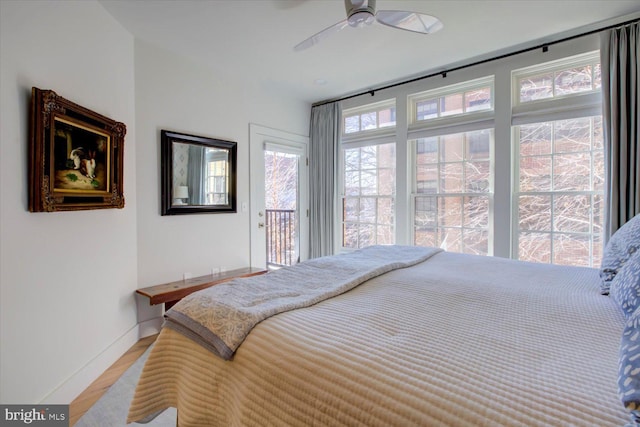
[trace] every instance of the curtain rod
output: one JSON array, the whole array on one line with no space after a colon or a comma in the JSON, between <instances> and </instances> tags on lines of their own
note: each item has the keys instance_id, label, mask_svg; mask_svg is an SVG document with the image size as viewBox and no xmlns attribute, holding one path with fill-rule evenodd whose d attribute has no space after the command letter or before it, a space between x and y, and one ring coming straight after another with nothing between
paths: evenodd
<instances>
[{"instance_id":1,"label":"curtain rod","mask_svg":"<svg viewBox=\"0 0 640 427\"><path fill-rule=\"evenodd\" d=\"M611 29L628 25L636 22L640 22L640 19L635 18L625 22L614 24L579 34L563 38L558 40L545 43L532 47L522 49L490 58L481 60L442 71L436 72L430 74L391 84L373 89L366 90L362 92L334 99L313 103L311 107L315 107L335 102L339 102L361 96L367 94L374 96L375 92L384 90L411 83L433 77L438 76L446 77L448 73L502 59L535 50L542 49L543 53L547 51L549 46L594 34Z\"/></svg>"}]
</instances>

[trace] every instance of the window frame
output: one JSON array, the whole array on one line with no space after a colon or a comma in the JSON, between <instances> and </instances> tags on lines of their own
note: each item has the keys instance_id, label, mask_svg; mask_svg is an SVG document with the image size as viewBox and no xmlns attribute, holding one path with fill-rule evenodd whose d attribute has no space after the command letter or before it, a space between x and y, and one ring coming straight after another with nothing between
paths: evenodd
<instances>
[{"instance_id":1,"label":"window frame","mask_svg":"<svg viewBox=\"0 0 640 427\"><path fill-rule=\"evenodd\" d=\"M397 100L396 117L396 127L389 132L351 135L345 139L354 144L364 141L365 146L373 140L384 140L396 143L397 162L396 177L395 227L397 244L412 244L415 206L412 197L412 178L409 140L494 126L493 180L492 213L489 219L492 232L490 239L493 255L508 258L514 258L513 229L516 223L513 216L514 206L512 202L514 181L513 166L514 157L512 137L513 125L529 123L544 120L559 120L576 116L575 105L579 104L580 116L601 115L600 94L580 93L573 96L581 101L569 101L570 97L562 98L563 109L557 104L549 107L546 111L526 105L513 106L512 73L517 70L557 61L565 61L569 58L599 52L600 40L598 34L558 42L550 49L533 49L493 61L487 61L467 67L455 67L445 74L426 70L424 78L415 79L403 84L348 98L339 102L343 111L366 107L371 104L393 98ZM441 118L429 124L410 122L411 115L409 97L413 94L442 89L450 85L462 84L488 76L495 76L492 92L494 111L473 111L464 123L457 122L455 116ZM341 225L339 183L342 178L341 154L339 149L336 154L337 174L336 178L334 230L336 252L340 251Z\"/></svg>"},{"instance_id":2,"label":"window frame","mask_svg":"<svg viewBox=\"0 0 640 427\"><path fill-rule=\"evenodd\" d=\"M408 126L407 137L409 172L408 178L409 182L409 244L416 244L416 200L421 194L417 192L417 152L416 145L421 138L438 137L490 129L491 135L488 160L490 171L488 191L483 193L465 191L453 193L442 193L438 183L435 195L439 201L451 197L472 197L484 194L488 199L488 222L487 226L488 240L487 255L493 255L493 219L495 178L494 174L495 168L495 74L490 74L477 78L473 78L452 84L440 86L429 90L407 94L407 116ZM448 95L462 93L488 87L490 96L489 109L467 112L424 120L417 120L417 103L434 98L439 99ZM467 147L465 142L465 154L460 163L464 165L467 161ZM438 159L438 171L441 165L448 163ZM460 223L459 230L465 229L464 224ZM447 228L436 225L436 230Z\"/></svg>"},{"instance_id":3,"label":"window frame","mask_svg":"<svg viewBox=\"0 0 640 427\"><path fill-rule=\"evenodd\" d=\"M397 111L395 98L391 98L386 100L344 110L341 113L340 130L341 140L349 140L354 138L373 137L377 135L383 135L388 134L390 130L395 130L397 123ZM381 111L387 110L388 109L393 109L396 120L393 125L384 126L380 126L379 116ZM371 113L376 113L376 127L372 129L362 129L361 121L362 115ZM359 116L360 127L360 131L348 132L346 130L346 118Z\"/></svg>"},{"instance_id":4,"label":"window frame","mask_svg":"<svg viewBox=\"0 0 640 427\"><path fill-rule=\"evenodd\" d=\"M493 74L482 77L469 80L424 91L414 93L407 95L408 108L407 115L409 132L414 132L424 129L430 129L454 126L460 123L471 123L479 121L484 121L493 118L495 110L495 79ZM490 105L488 109L460 113L421 120L417 120L417 103L435 98L437 99L451 95L467 92L476 89L481 89L488 86L490 90Z\"/></svg>"},{"instance_id":5,"label":"window frame","mask_svg":"<svg viewBox=\"0 0 640 427\"><path fill-rule=\"evenodd\" d=\"M486 159L489 163L489 187L487 192L471 192L467 191L453 192L446 193L440 191L440 186L437 179L435 190L433 195L438 200L453 197L459 197L463 198L470 197L486 196L488 200L487 224L486 231L488 235L487 255L493 255L493 219L495 178L494 173L494 166L495 158L494 154L495 146L495 128L491 127L482 127L470 130L465 126L463 131L459 132L455 132L456 128L449 128L450 132L437 135L431 135L431 137L443 137L456 134L487 130L491 131L489 150L489 157ZM417 144L421 138L413 138L408 140L410 165L410 209L409 213L410 217L410 244L415 246L416 236L416 202L417 198L426 194L418 192L417 167ZM459 163L463 165L468 162L467 141L464 146L465 153L462 160L454 162L447 162L440 159L435 163L440 171L441 165L448 164ZM434 228L438 230L446 228L458 228L461 230L470 229L461 222L460 227L441 227L436 224ZM436 217L437 219L438 202L436 202Z\"/></svg>"},{"instance_id":6,"label":"window frame","mask_svg":"<svg viewBox=\"0 0 640 427\"><path fill-rule=\"evenodd\" d=\"M590 240L589 257L590 265L597 265L594 255L594 246L596 239L602 243L601 234L594 233L593 228L594 211L590 211L589 232L554 231L553 200L559 196L589 196L592 200L598 196L604 197L604 189L598 192L593 185L593 170L590 176L590 189L573 191L555 190L551 186L548 190L538 191L520 191L520 149L519 126L540 123L544 123L583 118L602 117L602 93L601 86L589 92L581 92L522 103L517 99L520 95L519 81L525 76L537 75L544 72L554 72L586 65L593 65L595 61L600 62L599 51L589 51L584 53L519 69L514 69L511 73L512 117L511 138L512 152L511 165L512 172L511 209L511 227L510 232L511 258L520 259L520 196L549 196L551 201L551 230L540 232L551 236L558 235L589 236ZM551 159L562 153L556 152L553 146L554 135L551 135L552 147L548 154ZM594 160L593 145L589 153L592 169ZM553 247L551 247L549 257L552 264L554 260Z\"/></svg>"},{"instance_id":7,"label":"window frame","mask_svg":"<svg viewBox=\"0 0 640 427\"><path fill-rule=\"evenodd\" d=\"M396 125L350 133L345 133L345 118L358 114L364 114L370 112L384 110L388 108L393 108L397 111L396 97L352 108L342 110L341 115L340 143L338 149L338 164L337 191L335 231L336 240L335 246L340 251L352 251L354 248L344 246L344 226L345 222L344 215L344 204L347 197L345 193L345 150L393 143L397 154L396 130L397 122L396 114ZM396 157L395 177L394 188L391 198L393 205L393 221L391 225L394 233L394 243L397 242L397 205L396 190L398 174ZM382 197L387 198L388 196L371 195L371 197Z\"/></svg>"},{"instance_id":8,"label":"window frame","mask_svg":"<svg viewBox=\"0 0 640 427\"><path fill-rule=\"evenodd\" d=\"M555 92L552 97L529 101L522 101L520 98L520 91L519 82L525 78L531 77L546 73L555 73L559 71L565 71L576 67L600 65L599 51L592 51L573 56L518 69L512 71L512 105L516 110L518 106L527 105L544 104L551 100L560 100L564 98L570 98L593 94L602 92L600 88L593 89L590 91L586 91L564 94L555 95ZM552 88L555 89L555 82Z\"/></svg>"},{"instance_id":9,"label":"window frame","mask_svg":"<svg viewBox=\"0 0 640 427\"><path fill-rule=\"evenodd\" d=\"M206 183L205 197L207 201L207 204L218 204L221 195L225 199L228 192L228 175L226 169L227 164L225 159L207 159L204 172ZM219 187L223 187L222 191L215 191L221 188ZM221 174L216 174L216 172L221 172ZM222 202L226 204L226 199Z\"/></svg>"},{"instance_id":10,"label":"window frame","mask_svg":"<svg viewBox=\"0 0 640 427\"><path fill-rule=\"evenodd\" d=\"M394 244L397 242L396 229L397 214L396 209L397 200L396 195L397 176L398 172L396 167L397 157L394 166L394 186L391 195L383 195L379 194L351 196L346 194L345 187L345 175L347 171L345 164L345 150L356 149L367 147L377 147L382 145L393 144L396 157L397 155L397 143L386 139L378 140L359 140L355 142L341 144L339 148L339 160L338 199L338 214L336 231L338 238L336 244L342 251L349 251L359 249L359 243L357 248L344 246L345 238L344 227L346 223L353 223L353 221L347 221L344 215L345 203L348 198L356 198L359 200L363 198L376 198L376 204L375 221L373 224L375 228L379 225L378 216L377 201L381 199L390 199L392 204L392 211L393 221L390 225L394 236L393 240ZM371 224L358 221L357 224Z\"/></svg>"},{"instance_id":11,"label":"window frame","mask_svg":"<svg viewBox=\"0 0 640 427\"><path fill-rule=\"evenodd\" d=\"M559 197L568 196L586 196L591 199L590 206L595 205L594 198L601 197L604 204L604 185L602 190L597 190L594 185L594 178L593 171L595 150L593 148L593 139L591 143L591 149L580 152L589 153L591 174L589 176L589 190L553 190L553 183L554 175L553 158L559 155L575 153L557 152L553 150L554 136L550 137L552 147L548 155L551 161L550 189L538 191L520 191L520 149L519 126L512 126L513 159L512 163L513 173L512 206L512 229L511 233L512 245L512 259L520 259L520 233L524 232L548 234L553 242L554 236L590 237L589 255L590 267L598 266L597 260L594 256L594 245L596 240L602 243L602 231L598 233L594 231L594 225L593 221L595 213L590 207L589 218L589 230L584 232L578 231L565 231L555 230L555 221L554 200ZM520 197L528 197L526 196L536 197L534 196L549 197L550 201L550 230L520 230ZM592 119L601 115L594 116L578 116L573 119L589 118L591 132L593 132ZM554 247L552 243L550 250L550 263L554 264ZM549 123L548 121L533 123ZM599 254L601 259L602 249ZM560 119L551 122L564 120Z\"/></svg>"}]
</instances>

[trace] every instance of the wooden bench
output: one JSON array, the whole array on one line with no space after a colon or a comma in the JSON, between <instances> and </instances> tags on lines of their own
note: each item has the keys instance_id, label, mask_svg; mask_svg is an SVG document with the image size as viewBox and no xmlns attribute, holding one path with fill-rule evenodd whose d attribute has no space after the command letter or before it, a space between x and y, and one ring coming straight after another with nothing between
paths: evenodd
<instances>
[{"instance_id":1,"label":"wooden bench","mask_svg":"<svg viewBox=\"0 0 640 427\"><path fill-rule=\"evenodd\" d=\"M169 309L182 298L196 291L203 289L238 278L249 277L266 273L268 270L252 267L246 267L208 275L147 287L136 290L136 293L149 298L150 305L160 304L164 303L165 310Z\"/></svg>"}]
</instances>

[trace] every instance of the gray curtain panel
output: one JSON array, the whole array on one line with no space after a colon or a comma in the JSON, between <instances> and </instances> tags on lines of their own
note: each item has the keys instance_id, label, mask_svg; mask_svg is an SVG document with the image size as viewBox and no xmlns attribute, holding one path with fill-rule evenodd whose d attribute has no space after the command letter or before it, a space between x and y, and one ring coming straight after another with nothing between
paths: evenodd
<instances>
[{"instance_id":1,"label":"gray curtain panel","mask_svg":"<svg viewBox=\"0 0 640 427\"><path fill-rule=\"evenodd\" d=\"M640 113L639 108L640 88L639 90L640 74L638 67L640 48L640 25L637 21L628 25L603 32L601 38L602 91L603 99L603 121L605 152L605 170L607 181L605 192L605 221L603 233L605 244L612 234L631 218L640 212L640 175L638 169L640 167L639 132Z\"/></svg>"},{"instance_id":2,"label":"gray curtain panel","mask_svg":"<svg viewBox=\"0 0 640 427\"><path fill-rule=\"evenodd\" d=\"M309 161L309 178L310 216L309 257L313 258L333 254L334 248L334 223L333 219L334 211L338 145L339 141L340 107L338 102L311 107Z\"/></svg>"},{"instance_id":3,"label":"gray curtain panel","mask_svg":"<svg viewBox=\"0 0 640 427\"><path fill-rule=\"evenodd\" d=\"M189 145L189 157L187 181L189 189L189 205L204 205L204 191L203 180L206 160L204 154L204 148L196 145Z\"/></svg>"}]
</instances>

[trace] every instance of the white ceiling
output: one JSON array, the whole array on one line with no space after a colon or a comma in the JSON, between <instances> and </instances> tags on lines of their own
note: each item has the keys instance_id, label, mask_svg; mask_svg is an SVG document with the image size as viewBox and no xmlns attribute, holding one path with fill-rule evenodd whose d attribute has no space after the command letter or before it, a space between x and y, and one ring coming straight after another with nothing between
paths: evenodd
<instances>
[{"instance_id":1,"label":"white ceiling","mask_svg":"<svg viewBox=\"0 0 640 427\"><path fill-rule=\"evenodd\" d=\"M344 0L99 0L105 9L136 37L206 64L223 76L227 73L247 79L309 102L316 102L364 91L409 78L427 74L526 47L530 47L592 29L631 18L640 18L640 0L530 0L504 0L500 1L468 0L422 1L378 0L377 9L408 10L437 16L444 24L444 28L435 34L425 35L394 29L378 24L363 28L347 28L305 51L294 52L293 47L304 39L345 18ZM316 84L318 78L327 81L324 85Z\"/></svg>"}]
</instances>

